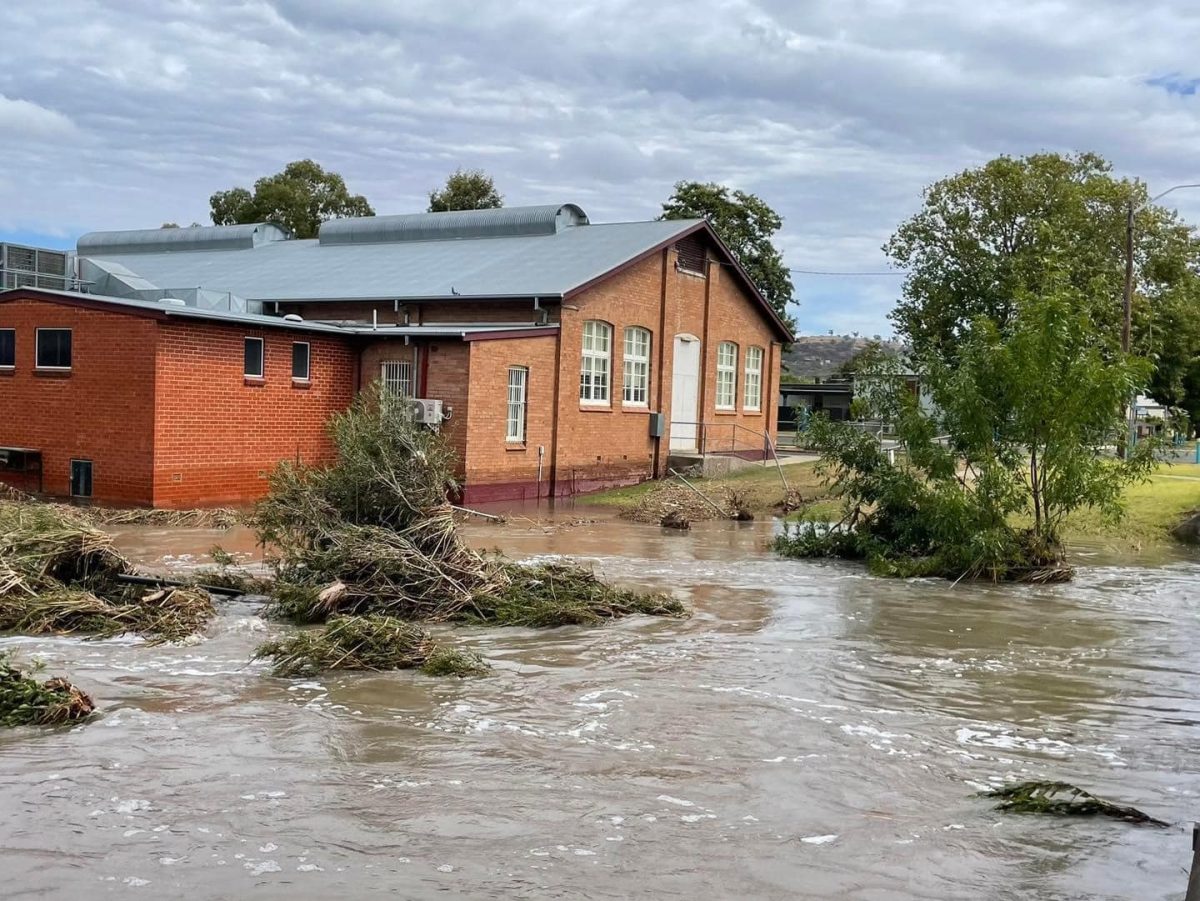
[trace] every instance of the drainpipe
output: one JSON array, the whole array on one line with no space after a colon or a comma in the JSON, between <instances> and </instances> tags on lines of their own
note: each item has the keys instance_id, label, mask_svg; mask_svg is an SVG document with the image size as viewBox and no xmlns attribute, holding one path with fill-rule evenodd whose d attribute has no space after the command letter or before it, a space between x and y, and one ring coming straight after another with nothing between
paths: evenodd
<instances>
[{"instance_id":1,"label":"drainpipe","mask_svg":"<svg viewBox=\"0 0 1200 901\"><path fill-rule=\"evenodd\" d=\"M664 394L664 383L666 367L665 350L666 343L665 339L667 311L667 290L670 249L665 249L663 253L660 292L660 312L658 332L658 360L656 411L661 415L666 415L663 408ZM659 478L662 474L660 470L662 437L654 438L652 478ZM663 430L669 435L669 423L663 423L667 427Z\"/></svg>"}]
</instances>

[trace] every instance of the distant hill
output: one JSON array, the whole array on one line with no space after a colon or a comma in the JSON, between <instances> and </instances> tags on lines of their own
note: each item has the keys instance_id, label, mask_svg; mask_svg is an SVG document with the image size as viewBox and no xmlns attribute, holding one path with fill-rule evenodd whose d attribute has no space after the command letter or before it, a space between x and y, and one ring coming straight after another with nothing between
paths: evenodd
<instances>
[{"instance_id":1,"label":"distant hill","mask_svg":"<svg viewBox=\"0 0 1200 901\"><path fill-rule=\"evenodd\" d=\"M827 377L836 373L843 364L872 343L872 338L833 335L829 336L806 336L798 337L783 358L786 371L797 377ZM881 341L882 346L891 352L901 353L905 347L898 342Z\"/></svg>"}]
</instances>

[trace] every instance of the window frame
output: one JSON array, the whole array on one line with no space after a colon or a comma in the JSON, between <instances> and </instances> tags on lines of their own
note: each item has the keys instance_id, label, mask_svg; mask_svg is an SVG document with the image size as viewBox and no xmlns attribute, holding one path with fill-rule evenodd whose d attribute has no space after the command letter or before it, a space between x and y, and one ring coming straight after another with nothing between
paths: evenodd
<instances>
[{"instance_id":1,"label":"window frame","mask_svg":"<svg viewBox=\"0 0 1200 901\"><path fill-rule=\"evenodd\" d=\"M507 368L508 376L506 386L506 415L505 438L506 444L524 446L527 441L527 425L529 366L513 365ZM514 400L513 394L514 386L513 376L518 373L521 377L519 385L520 391L519 400ZM514 418L514 407L518 408L518 415ZM514 433L514 423L517 427Z\"/></svg>"},{"instance_id":2,"label":"window frame","mask_svg":"<svg viewBox=\"0 0 1200 901\"><path fill-rule=\"evenodd\" d=\"M610 407L612 403L612 351L614 329L611 323L598 319L584 321L581 336L581 352L579 402L582 406L601 407ZM601 334L605 339L605 350L601 351L588 347L589 337L594 342ZM598 374L603 376L603 397L599 396L597 381ZM599 327L598 331L589 335L589 326Z\"/></svg>"},{"instance_id":3,"label":"window frame","mask_svg":"<svg viewBox=\"0 0 1200 901\"><path fill-rule=\"evenodd\" d=\"M11 345L12 353L11 362L5 364L0 357L0 370L8 370L15 369L16 357L16 328L0 328L0 338L7 334L11 336Z\"/></svg>"},{"instance_id":4,"label":"window frame","mask_svg":"<svg viewBox=\"0 0 1200 901\"><path fill-rule=\"evenodd\" d=\"M73 369L73 328L39 327L35 329L35 369L43 371L68 372ZM68 336L68 365L44 365L40 363L41 353L41 337L43 332L65 332Z\"/></svg>"},{"instance_id":5,"label":"window frame","mask_svg":"<svg viewBox=\"0 0 1200 901\"><path fill-rule=\"evenodd\" d=\"M292 341L292 368L291 377L293 382L308 383L311 379L311 342L305 341ZM297 376L296 371L296 350L301 346L305 348L304 367L304 376Z\"/></svg>"},{"instance_id":6,"label":"window frame","mask_svg":"<svg viewBox=\"0 0 1200 901\"><path fill-rule=\"evenodd\" d=\"M261 337L243 336L243 377L246 379L265 381L265 339ZM248 366L247 352L250 346L251 342L257 342L259 349L259 369L258 373L247 372Z\"/></svg>"},{"instance_id":7,"label":"window frame","mask_svg":"<svg viewBox=\"0 0 1200 901\"><path fill-rule=\"evenodd\" d=\"M716 410L723 411L737 411L737 392L738 346L736 342L722 341L717 344L716 375L714 398L714 405ZM723 383L728 378L728 403L722 403ZM722 363L722 354L724 350L732 348L732 360Z\"/></svg>"},{"instance_id":8,"label":"window frame","mask_svg":"<svg viewBox=\"0 0 1200 901\"><path fill-rule=\"evenodd\" d=\"M763 347L751 345L745 349L743 368L743 410L750 412L761 412L762 406L762 382L765 353ZM749 394L752 383L755 389L755 396L752 404ZM752 357L756 358L757 364L752 369L751 362Z\"/></svg>"},{"instance_id":9,"label":"window frame","mask_svg":"<svg viewBox=\"0 0 1200 901\"><path fill-rule=\"evenodd\" d=\"M387 359L380 361L380 378L384 392L389 397L402 400L412 399L416 397L417 387L415 380L415 367L412 359ZM399 373L396 378L389 378L388 368L395 365ZM397 391L391 390L393 384L407 387L407 394L403 390Z\"/></svg>"},{"instance_id":10,"label":"window frame","mask_svg":"<svg viewBox=\"0 0 1200 901\"><path fill-rule=\"evenodd\" d=\"M625 327L623 331L623 367L622 406L643 408L649 406L650 382L650 367L652 355L652 332L648 329L637 325ZM630 337L636 339L643 336L645 340L645 353L639 354L630 352ZM643 395L643 400L631 399L630 395L631 387L636 391L638 378L641 382L640 388ZM631 380L631 369L634 375Z\"/></svg>"}]
</instances>

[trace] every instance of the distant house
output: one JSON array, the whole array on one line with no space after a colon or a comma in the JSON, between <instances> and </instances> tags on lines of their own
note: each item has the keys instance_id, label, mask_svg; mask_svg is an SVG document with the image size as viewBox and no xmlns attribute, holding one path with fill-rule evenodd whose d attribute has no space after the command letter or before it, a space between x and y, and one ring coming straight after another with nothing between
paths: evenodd
<instances>
[{"instance_id":1,"label":"distant house","mask_svg":"<svg viewBox=\"0 0 1200 901\"><path fill-rule=\"evenodd\" d=\"M67 291L29 283L0 294L0 478L21 488L109 503L180 507L247 502L264 493L267 473L282 459L327 463L333 453L323 423L377 379L456 446L467 501L556 496L663 475L672 452L704 452L718 433L737 452L759 453L775 427L781 346L792 336L704 221L670 221L592 224L579 206L562 205L327 221L314 240L295 240L272 224L95 233L80 238Z\"/></svg>"}]
</instances>

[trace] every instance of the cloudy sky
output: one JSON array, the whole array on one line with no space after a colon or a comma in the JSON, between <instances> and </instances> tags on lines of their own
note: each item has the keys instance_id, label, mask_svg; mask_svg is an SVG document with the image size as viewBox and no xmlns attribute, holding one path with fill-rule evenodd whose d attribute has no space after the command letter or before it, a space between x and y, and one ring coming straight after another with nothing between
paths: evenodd
<instances>
[{"instance_id":1,"label":"cloudy sky","mask_svg":"<svg viewBox=\"0 0 1200 901\"><path fill-rule=\"evenodd\" d=\"M1120 173L1147 179L1152 191L1200 178L1200 7L1156 0L992 0L691 0L687 2L414 0L7 0L0 70L0 238L69 247L84 230L207 221L209 194L275 171L291 160L309 156L338 171L382 213L421 211L428 192L458 165L492 172L508 204L578 201L596 222L652 218L678 179L714 180L758 193L786 219L778 239L790 268L872 274L888 269L879 247L898 222L917 207L924 184L1002 153L1087 149L1106 155ZM801 331L888 333L887 315L902 280L894 275L819 276L795 273ZM1185 216L1200 222L1200 191L1171 195Z\"/></svg>"}]
</instances>

